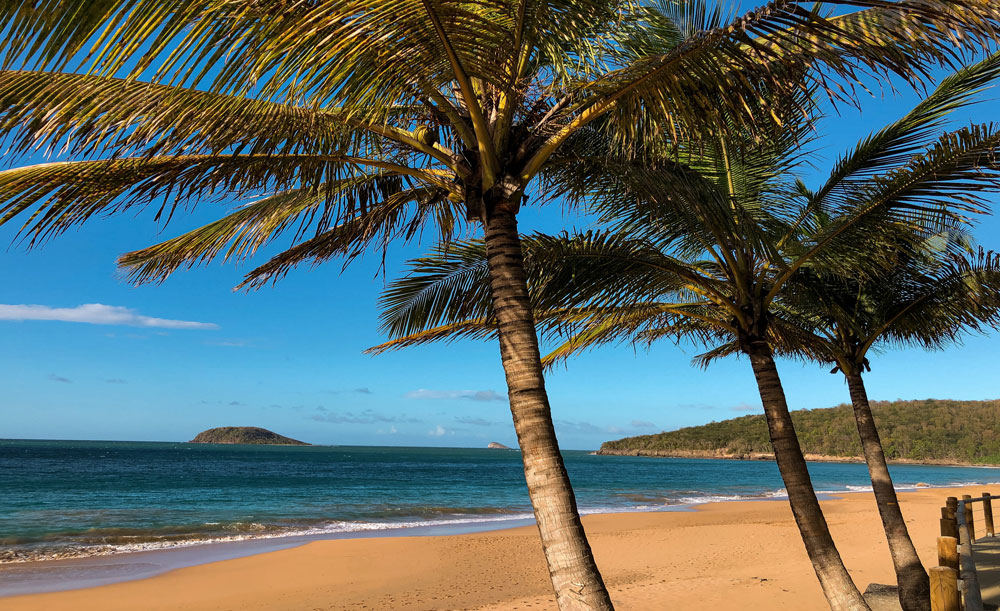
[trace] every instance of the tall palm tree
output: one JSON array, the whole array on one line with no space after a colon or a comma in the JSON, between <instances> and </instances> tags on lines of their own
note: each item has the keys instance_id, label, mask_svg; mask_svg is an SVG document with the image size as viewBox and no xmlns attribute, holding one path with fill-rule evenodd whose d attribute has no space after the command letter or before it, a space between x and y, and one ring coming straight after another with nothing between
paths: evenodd
<instances>
[{"instance_id":1,"label":"tall palm tree","mask_svg":"<svg viewBox=\"0 0 1000 611\"><path fill-rule=\"evenodd\" d=\"M828 222L816 227L807 224L817 214L815 198L805 199L803 185L788 178L810 125L788 126L784 137L762 143L754 138L720 138L717 143L701 142L679 156L684 163L663 163L661 168L623 166L596 168L574 183L588 186L582 195L598 199L619 231L572 236L534 236L524 241L532 300L541 330L571 337L545 359L553 363L587 347L632 337L650 341L663 337L689 336L718 345L718 355L734 348L749 357L758 383L776 457L796 520L817 574L832 608L866 608L837 553L815 496L793 428L773 357L773 345L782 348L797 341L804 331L781 317L784 290L803 270L822 269L841 275L871 276L894 263L881 247L920 236L920 227L953 226L982 203L964 192L973 187L999 187L988 166L1000 148L1000 129L981 125L945 135L928 147L926 137L947 111L963 103L998 71L996 56L951 78L904 119L870 138L855 155L835 168L830 184L850 194L824 203ZM391 284L383 298L385 330L395 339L377 351L456 337L491 337L495 332L494 311L485 294L485 250L481 242L456 244L413 262L409 275ZM916 604L906 609L922 609L922 584L900 579Z\"/></svg>"},{"instance_id":2,"label":"tall palm tree","mask_svg":"<svg viewBox=\"0 0 1000 611\"><path fill-rule=\"evenodd\" d=\"M847 379L860 440L897 577L899 600L904 611L930 611L929 579L906 528L861 377L867 362L867 352L880 343L917 344L930 347L956 340L963 329L975 329L996 319L995 296L984 286L996 288L996 258L982 255L977 263L960 259L942 262L926 254L943 254L940 247L925 247L912 254L899 253L888 272L865 282L840 277L818 282L823 276L808 268L795 276L784 296L799 295L795 302L798 315L787 317L791 324L805 312L811 313L800 332L789 336L796 344L784 346L792 353L836 363ZM935 92L904 117L870 136L837 162L831 178L815 192L804 189L814 231L830 221L823 213L830 200L847 197L868 186L874 177L925 146L948 113L965 104L978 89L1000 75L1000 54L994 54L984 61L964 69L944 80ZM932 230L930 244L938 244L949 236ZM984 204L975 190L971 189L964 197ZM923 193L933 202L935 191L927 190Z\"/></svg>"},{"instance_id":3,"label":"tall palm tree","mask_svg":"<svg viewBox=\"0 0 1000 611\"><path fill-rule=\"evenodd\" d=\"M868 9L833 17L812 4L778 0L737 18L694 1L498 0L488 3L458 0L46 0L0 2L5 38L0 44L0 130L16 155L51 145L70 158L0 172L0 224L25 216L20 232L31 246L91 217L151 206L165 222L177 211L209 200L250 202L207 226L121 258L136 282L160 281L177 269L217 258L243 260L280 235L293 234L293 245L250 273L243 286L258 287L281 277L297 264L345 258L415 237L429 227L445 242L469 225L482 225L487 249L491 293L515 426L523 453L525 474L557 599L561 608L610 609L611 603L584 534L553 430L518 238L517 213L537 176L575 160L566 151L599 120L612 127L622 145L653 134L691 137L726 132L722 112L743 129L764 133L781 121L760 91L787 91L819 86L841 100L854 97L837 79L855 82L858 74L897 75L916 84L932 65L952 62L964 49L986 46L997 38L1000 10L992 0L843 0L828 4Z\"/></svg>"},{"instance_id":4,"label":"tall palm tree","mask_svg":"<svg viewBox=\"0 0 1000 611\"><path fill-rule=\"evenodd\" d=\"M810 273L800 274L786 292L787 305L794 313L788 319L808 321L784 350L836 365L831 373L843 372L849 389L855 418L875 497L897 576L899 599L904 610L930 610L929 578L919 559L902 515L862 376L865 371L871 371L868 354L882 345L915 345L930 349L959 341L963 333L981 330L985 326L1000 327L1000 257L995 253L980 252L976 257L939 260L928 257L938 247L929 246L920 251L900 254L897 264L887 273L862 282L846 278L832 278ZM937 243L948 236L937 235L930 239Z\"/></svg>"}]
</instances>

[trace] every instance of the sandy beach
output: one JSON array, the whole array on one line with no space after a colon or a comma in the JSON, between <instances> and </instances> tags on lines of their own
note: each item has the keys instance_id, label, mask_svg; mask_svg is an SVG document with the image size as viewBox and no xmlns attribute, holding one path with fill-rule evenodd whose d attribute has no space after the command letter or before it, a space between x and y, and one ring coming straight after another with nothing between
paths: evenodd
<instances>
[{"instance_id":1,"label":"sandy beach","mask_svg":"<svg viewBox=\"0 0 1000 611\"><path fill-rule=\"evenodd\" d=\"M493 610L554 608L535 527L463 535L316 541L300 547L176 570L153 578L79 590L0 599L0 608L10 611L68 609L81 610L138 609L233 610L240 609L421 610L470 609ZM817 611L827 609L785 501L720 502L698 507L695 511L593 515L583 518L598 561L619 610L723 608L739 600L739 609ZM841 553L858 586L893 582L892 567L871 493L852 493L822 503ZM936 489L900 493L901 507L925 565L935 564L935 539L938 534L939 509L948 495L980 494L983 489Z\"/></svg>"}]
</instances>

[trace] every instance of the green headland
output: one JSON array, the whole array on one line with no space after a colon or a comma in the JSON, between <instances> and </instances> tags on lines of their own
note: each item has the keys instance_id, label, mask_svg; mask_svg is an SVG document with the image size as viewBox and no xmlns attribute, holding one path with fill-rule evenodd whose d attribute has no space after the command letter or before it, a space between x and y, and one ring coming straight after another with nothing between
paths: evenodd
<instances>
[{"instance_id":1,"label":"green headland","mask_svg":"<svg viewBox=\"0 0 1000 611\"><path fill-rule=\"evenodd\" d=\"M871 402L887 458L896 462L951 464L1000 464L1000 400L968 401L928 399L924 400ZM603 443L598 454L679 457L748 459L768 460L773 458L765 418L761 413L657 434L630 437ZM851 405L842 404L836 407L792 412L792 418L803 452L808 460L862 461L862 452Z\"/></svg>"}]
</instances>

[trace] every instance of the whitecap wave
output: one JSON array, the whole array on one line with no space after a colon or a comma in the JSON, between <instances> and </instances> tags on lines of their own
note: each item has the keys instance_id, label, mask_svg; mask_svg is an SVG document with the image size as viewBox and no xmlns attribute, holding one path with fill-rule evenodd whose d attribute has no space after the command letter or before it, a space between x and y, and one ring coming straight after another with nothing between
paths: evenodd
<instances>
[{"instance_id":1,"label":"whitecap wave","mask_svg":"<svg viewBox=\"0 0 1000 611\"><path fill-rule=\"evenodd\" d=\"M963 481L965 482L952 482L936 484L929 484L921 482L909 483L894 483L894 487L897 492L905 492L932 489L949 488L959 488L979 486L1000 486L1000 482ZM870 485L844 485L844 487L839 489L825 490L816 490L817 494L827 494L831 495L858 492L873 492L873 487Z\"/></svg>"},{"instance_id":2,"label":"whitecap wave","mask_svg":"<svg viewBox=\"0 0 1000 611\"><path fill-rule=\"evenodd\" d=\"M333 537L355 533L441 527L459 529L465 526L493 524L502 529L503 523L534 519L531 512L497 515L466 515L456 514L451 517L406 520L368 521L331 521L314 525L275 527L256 522L242 522L223 526L224 531L238 531L221 534L169 540L106 544L99 543L62 546L57 548L39 549L6 550L0 557L0 564L4 564L162 550L241 541L303 537ZM663 495L659 500L655 494L646 502L623 505L580 507L580 513L584 515L611 513L669 511L711 503L741 501L781 499L787 498L786 490L782 488L776 490L737 494L688 492ZM963 481L928 485L913 483L896 484L896 491L909 491L933 488L948 488L982 486L1000 486L1000 482ZM835 495L858 492L872 492L871 485L844 485L838 489L816 491L821 495ZM220 522L204 522L209 526L219 526Z\"/></svg>"},{"instance_id":3,"label":"whitecap wave","mask_svg":"<svg viewBox=\"0 0 1000 611\"><path fill-rule=\"evenodd\" d=\"M266 530L267 526L257 523L243 524L244 528L249 527L250 532L228 535L164 541L147 541L135 543L78 545L62 547L56 550L44 551L27 550L21 553L9 549L7 557L0 557L0 564L9 564L42 560L50 560L98 556L191 547L203 545L244 541L300 537L317 537L362 532L398 530L426 527L460 527L488 523L496 523L532 519L532 513L514 513L501 516L458 516L452 519L438 519L386 522L344 521L332 521L321 525L299 528L273 529L267 532L252 532ZM601 508L580 513L607 513L609 509Z\"/></svg>"}]
</instances>

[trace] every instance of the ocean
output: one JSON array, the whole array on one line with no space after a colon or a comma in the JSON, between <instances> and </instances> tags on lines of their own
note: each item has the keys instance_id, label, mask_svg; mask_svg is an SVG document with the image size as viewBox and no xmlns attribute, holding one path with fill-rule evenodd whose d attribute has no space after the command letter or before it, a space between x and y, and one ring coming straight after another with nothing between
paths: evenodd
<instances>
[{"instance_id":1,"label":"ocean","mask_svg":"<svg viewBox=\"0 0 1000 611\"><path fill-rule=\"evenodd\" d=\"M200 543L301 536L342 536L355 533L427 527L443 532L514 525L532 518L518 451L481 449L329 446L240 446L139 442L0 440L0 563L87 556L196 545ZM566 451L565 460L582 513L679 510L710 501L782 498L782 484L775 464L768 462L599 456L583 451ZM938 486L997 483L1000 472L991 468L899 465L891 468L898 489L914 488L918 482ZM812 463L810 469L816 490L829 493L870 489L866 468L860 464Z\"/></svg>"}]
</instances>

